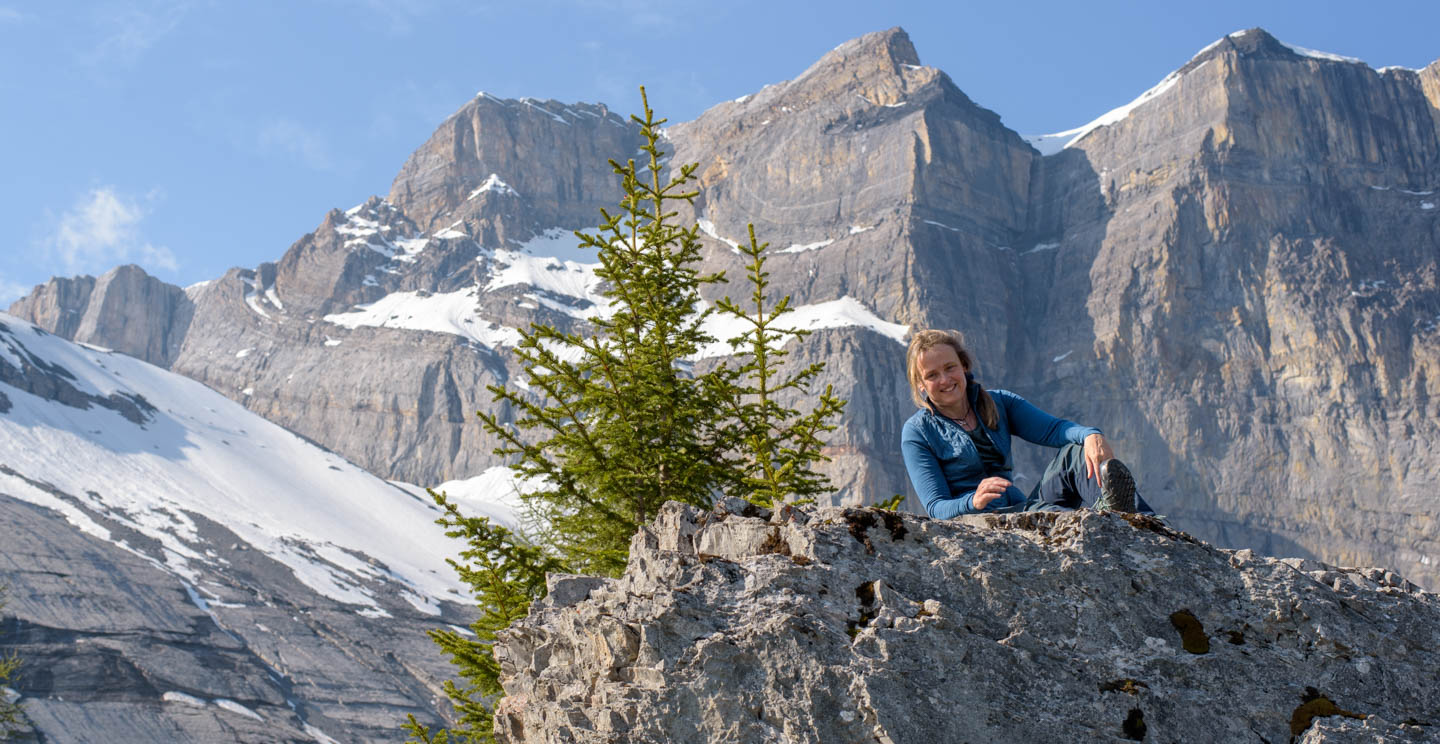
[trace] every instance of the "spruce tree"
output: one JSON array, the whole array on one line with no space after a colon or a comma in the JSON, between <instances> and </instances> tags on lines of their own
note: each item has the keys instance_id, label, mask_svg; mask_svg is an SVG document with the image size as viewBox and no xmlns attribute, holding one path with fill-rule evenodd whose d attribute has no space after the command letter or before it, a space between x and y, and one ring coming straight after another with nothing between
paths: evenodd
<instances>
[{"instance_id":1,"label":"spruce tree","mask_svg":"<svg viewBox=\"0 0 1440 744\"><path fill-rule=\"evenodd\" d=\"M534 535L520 535L482 518L465 518L443 494L430 493L446 512L440 523L469 546L453 564L480 603L481 616L472 626L474 639L449 630L429 633L455 664L465 685L444 685L460 716L456 728L432 732L411 716L406 728L413 741L434 744L493 742L493 706L503 692L491 647L496 635L545 594L545 574L555 572L618 575L626 564L630 539L669 499L707 508L714 496L725 491L767 505L823 492L828 484L809 467L822 458L818 435L835 427L825 422L845 405L827 388L810 415L777 404L776 393L805 392L823 365L815 364L783 379L778 366L786 354L771 347L777 341L806 332L783 329L774 320L789 309L789 298L767 308L763 249L749 229L753 314L726 300L719 307L749 325L731 344L749 361L697 374L692 363L701 348L715 340L702 329L711 312L701 300L701 287L724 280L723 274L701 274L699 226L681 227L672 208L678 201L692 202L698 193L687 188L698 164L684 165L667 178L664 171L661 129L641 87L644 117L632 117L641 127L646 163L610 161L625 194L615 215L602 209L602 223L596 233L575 233L582 245L596 248L609 311L593 318L591 334L569 333L538 324L524 331L515 352L527 381L523 391L490 386L496 401L516 413L513 427L494 414L478 413L484 427L502 441L495 454L513 459L515 475L541 487L522 494Z\"/></svg>"},{"instance_id":2,"label":"spruce tree","mask_svg":"<svg viewBox=\"0 0 1440 744\"><path fill-rule=\"evenodd\" d=\"M720 436L723 386L687 372L698 349L714 340L701 329L709 310L701 310L700 287L724 279L722 274L701 275L699 227L681 228L672 207L679 201L692 202L699 192L687 189L697 165L685 165L670 176L664 174L661 128L641 88L644 117L631 117L640 126L646 163L609 161L621 181L624 196L615 215L602 209L603 222L596 233L575 233L582 245L596 248L610 312L592 318L593 334L582 335L533 324L515 349L533 394L491 385L496 401L517 412L513 429L493 414L480 413L485 428L505 443L495 453L519 459L513 467L520 476L545 485L522 496L540 530L536 540L555 547L566 564L575 572L616 575L625 567L630 537L670 499L704 507L734 478Z\"/></svg>"},{"instance_id":3,"label":"spruce tree","mask_svg":"<svg viewBox=\"0 0 1440 744\"><path fill-rule=\"evenodd\" d=\"M736 249L750 259L747 275L752 292L750 308L743 308L727 297L716 303L722 313L735 317L746 330L728 341L745 361L736 369L725 368L726 393L721 396L730 414L725 436L743 455L738 462L741 496L763 507L804 500L831 489L827 478L811 469L815 463L829 459L822 454L819 435L837 428L829 420L842 412L846 402L834 396L828 384L808 414L779 403L782 396L805 395L825 365L818 362L784 375L785 343L791 338L804 339L811 331L788 327L778 320L791 309L789 295L767 308L769 273L764 269L766 244L757 243L753 224L748 225L748 245Z\"/></svg>"}]
</instances>

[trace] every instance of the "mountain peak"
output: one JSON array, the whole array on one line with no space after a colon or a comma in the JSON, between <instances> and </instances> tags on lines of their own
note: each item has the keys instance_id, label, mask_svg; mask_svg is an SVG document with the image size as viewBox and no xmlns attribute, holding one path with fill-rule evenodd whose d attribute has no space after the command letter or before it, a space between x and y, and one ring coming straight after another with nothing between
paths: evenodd
<instances>
[{"instance_id":1,"label":"mountain peak","mask_svg":"<svg viewBox=\"0 0 1440 744\"><path fill-rule=\"evenodd\" d=\"M840 58L863 58L867 57L886 60L897 65L920 65L918 55L908 35L903 28L897 26L886 30L869 33L842 43L825 55L817 62L817 67Z\"/></svg>"},{"instance_id":2,"label":"mountain peak","mask_svg":"<svg viewBox=\"0 0 1440 744\"><path fill-rule=\"evenodd\" d=\"M1349 64L1367 64L1362 60L1307 48L1284 42L1260 27L1254 27L1233 32L1209 45L1196 54L1181 72L1227 51L1233 51L1245 57L1292 60L1302 58Z\"/></svg>"}]
</instances>

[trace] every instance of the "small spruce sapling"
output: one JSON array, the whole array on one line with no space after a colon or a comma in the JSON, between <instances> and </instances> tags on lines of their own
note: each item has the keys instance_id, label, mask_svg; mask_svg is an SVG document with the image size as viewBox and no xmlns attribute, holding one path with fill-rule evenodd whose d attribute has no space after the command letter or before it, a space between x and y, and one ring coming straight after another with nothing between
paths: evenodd
<instances>
[{"instance_id":1,"label":"small spruce sapling","mask_svg":"<svg viewBox=\"0 0 1440 744\"><path fill-rule=\"evenodd\" d=\"M484 517L465 517L445 495L431 490L430 495L446 512L437 522L446 528L447 537L462 539L468 547L460 553L460 561L446 559L472 591L482 614L470 625L474 639L449 629L427 631L432 639L451 660L466 685L462 687L447 679L443 687L459 716L454 729L432 732L412 715L404 726L413 741L428 744L487 744L493 741L493 701L504 693L499 683L499 666L490 649L498 632L526 614L532 601L544 597L546 573L566 570L560 561L508 529Z\"/></svg>"},{"instance_id":2,"label":"small spruce sapling","mask_svg":"<svg viewBox=\"0 0 1440 744\"><path fill-rule=\"evenodd\" d=\"M19 679L20 658L12 653L0 657L0 740L8 739L12 735L24 730L26 724L21 707L11 699L9 692ZM0 609L5 605L4 595L5 588L0 586Z\"/></svg>"},{"instance_id":3,"label":"small spruce sapling","mask_svg":"<svg viewBox=\"0 0 1440 744\"><path fill-rule=\"evenodd\" d=\"M812 332L789 327L777 322L791 310L789 295L768 307L766 291L770 285L764 253L769 244L757 243L753 224L748 226L748 244L736 249L750 259L747 274L752 291L750 307L744 309L727 297L716 302L721 312L739 320L746 330L728 342L746 360L737 368L722 367L723 395L731 419L727 424L728 439L743 455L737 466L741 469L740 496L765 507L802 501L831 489L827 478L811 469L816 462L827 461L819 435L837 428L828 420L844 411L845 400L835 397L829 384L808 413L780 404L782 396L808 393L812 383L825 367L821 361L784 375L781 366L789 353L783 347L791 337L803 339Z\"/></svg>"}]
</instances>

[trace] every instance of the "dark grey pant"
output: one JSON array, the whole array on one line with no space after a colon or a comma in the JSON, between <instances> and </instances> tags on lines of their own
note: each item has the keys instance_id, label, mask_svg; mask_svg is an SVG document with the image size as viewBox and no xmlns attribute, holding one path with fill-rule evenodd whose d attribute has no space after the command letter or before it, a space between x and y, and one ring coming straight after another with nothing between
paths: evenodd
<instances>
[{"instance_id":1,"label":"dark grey pant","mask_svg":"<svg viewBox=\"0 0 1440 744\"><path fill-rule=\"evenodd\" d=\"M1062 447L1043 473L1038 483L1027 497L1026 511L1067 511L1094 505L1100 496L1099 484L1095 477L1086 478L1083 446L1075 444L1068 444ZM1153 509L1140 497L1137 485L1136 506L1139 513L1154 514Z\"/></svg>"}]
</instances>

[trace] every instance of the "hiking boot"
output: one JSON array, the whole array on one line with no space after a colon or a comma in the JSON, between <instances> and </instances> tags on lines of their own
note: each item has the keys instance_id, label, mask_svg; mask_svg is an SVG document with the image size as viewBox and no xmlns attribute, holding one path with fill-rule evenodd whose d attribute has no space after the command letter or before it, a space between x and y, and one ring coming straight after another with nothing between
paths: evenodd
<instances>
[{"instance_id":1,"label":"hiking boot","mask_svg":"<svg viewBox=\"0 0 1440 744\"><path fill-rule=\"evenodd\" d=\"M1134 479L1127 467L1120 460L1112 458L1100 464L1099 468L1100 496L1094 505L1093 509L1132 513L1136 511L1136 491Z\"/></svg>"}]
</instances>

